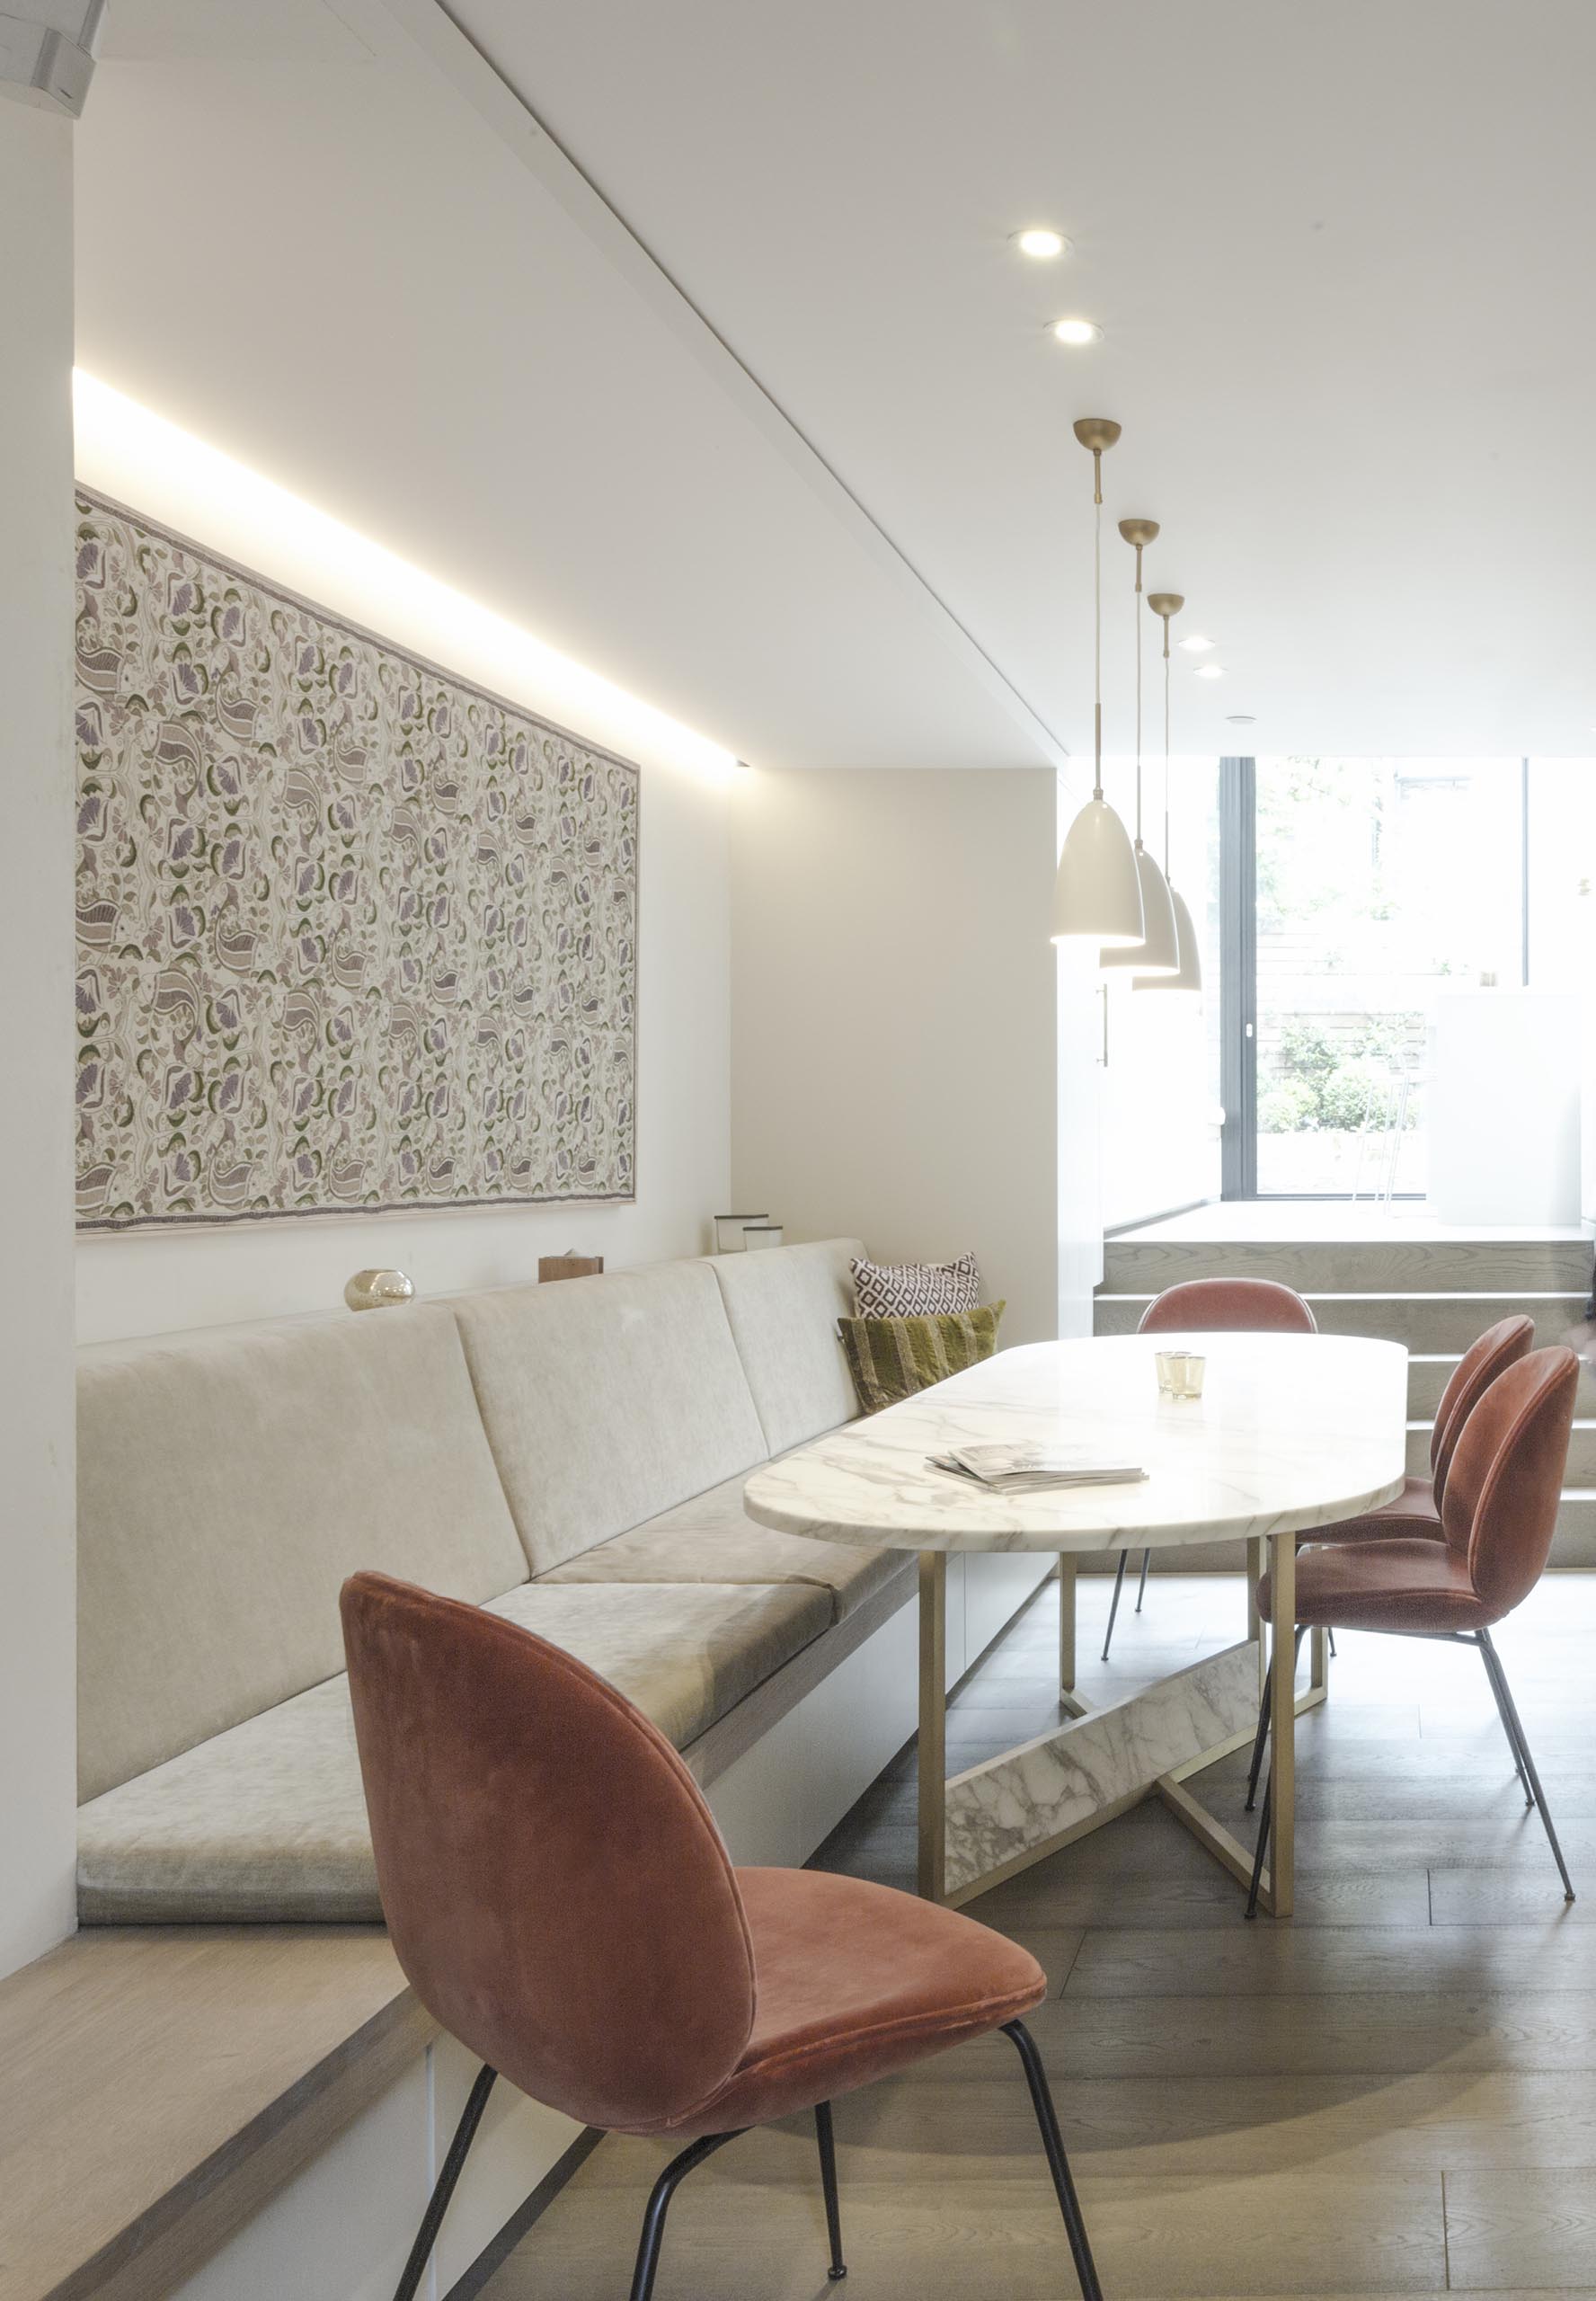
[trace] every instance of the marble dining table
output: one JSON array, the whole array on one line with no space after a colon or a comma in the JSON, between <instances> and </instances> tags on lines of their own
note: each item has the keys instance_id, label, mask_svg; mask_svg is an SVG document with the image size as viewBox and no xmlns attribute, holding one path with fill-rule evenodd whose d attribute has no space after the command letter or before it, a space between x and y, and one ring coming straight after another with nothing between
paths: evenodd
<instances>
[{"instance_id":1,"label":"marble dining table","mask_svg":"<svg viewBox=\"0 0 1596 2301\"><path fill-rule=\"evenodd\" d=\"M1255 1852L1201 1803L1190 1783L1254 1736L1266 1668L1274 1672L1270 1767L1272 1836L1260 1905L1276 1918L1290 1915L1294 1894L1295 1718L1328 1692L1322 1633L1314 1634L1308 1689L1298 1693L1294 1569L1298 1541L1393 1498L1405 1476L1406 1351L1400 1344L1342 1336L1219 1333L1094 1337L1018 1346L763 1466L746 1481L743 1506L756 1522L820 1541L899 1548L919 1555L918 1882L922 1895L956 1906L1157 1794L1242 1883L1251 1881ZM947 1778L944 1648L948 1555L984 1550L1055 1552L1059 1557L1060 1723L1016 1746ZM1087 1706L1077 1688L1074 1622L1078 1558L1128 1547L1162 1550L1228 1538L1245 1544L1246 1610L1239 1640L1103 1706ZM1143 1479L999 1495L933 1465L929 1458L956 1446L993 1444L1066 1446L1095 1461L1145 1470ZM1198 1399L1161 1396L1154 1353L1184 1347L1204 1356L1206 1376ZM1266 1646L1256 1595L1268 1566L1273 1641Z\"/></svg>"}]
</instances>

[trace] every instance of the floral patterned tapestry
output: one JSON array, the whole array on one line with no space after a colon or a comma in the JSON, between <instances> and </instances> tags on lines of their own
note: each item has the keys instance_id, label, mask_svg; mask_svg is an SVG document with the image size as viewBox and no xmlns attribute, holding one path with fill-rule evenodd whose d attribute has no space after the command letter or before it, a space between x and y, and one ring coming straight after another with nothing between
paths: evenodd
<instances>
[{"instance_id":1,"label":"floral patterned tapestry","mask_svg":"<svg viewBox=\"0 0 1596 2301\"><path fill-rule=\"evenodd\" d=\"M634 1195L638 771L228 565L119 507L80 494L77 508L79 811L77 1165L80 1226L100 1230L426 1207L630 1198Z\"/></svg>"}]
</instances>

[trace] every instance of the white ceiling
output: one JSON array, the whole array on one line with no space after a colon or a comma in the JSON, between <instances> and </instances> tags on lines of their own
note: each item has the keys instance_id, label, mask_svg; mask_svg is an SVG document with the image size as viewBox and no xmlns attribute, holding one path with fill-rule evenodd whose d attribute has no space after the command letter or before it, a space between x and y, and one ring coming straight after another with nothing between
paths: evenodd
<instances>
[{"instance_id":1,"label":"white ceiling","mask_svg":"<svg viewBox=\"0 0 1596 2301\"><path fill-rule=\"evenodd\" d=\"M1023 765L1090 745L1089 464L1068 429L1080 413L1118 417L1125 435L1105 466L1108 512L1161 519L1148 580L1185 591L1225 680L1176 679L1177 748L1440 753L1596 752L1596 690L1583 592L1596 478L1587 407L1596 343L1587 238L1596 169L1587 118L1596 25L1588 0L1145 1L1114 11L1053 0L820 0L782 10L723 0L455 0L454 15L702 315L705 329L466 51L430 0L111 1L111 38L80 135L80 357L85 365L761 764ZM1109 527L1109 744L1130 737L1130 555ZM1071 235L1066 263L1026 264L1006 235L1042 219ZM1065 352L1044 324L1073 309L1103 324L1101 345Z\"/></svg>"}]
</instances>

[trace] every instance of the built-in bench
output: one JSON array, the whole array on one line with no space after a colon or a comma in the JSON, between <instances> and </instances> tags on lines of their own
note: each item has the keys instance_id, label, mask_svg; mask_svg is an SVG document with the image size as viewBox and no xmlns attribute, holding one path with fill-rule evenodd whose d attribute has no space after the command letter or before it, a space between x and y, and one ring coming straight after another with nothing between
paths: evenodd
<instances>
[{"instance_id":1,"label":"built-in bench","mask_svg":"<svg viewBox=\"0 0 1596 2301\"><path fill-rule=\"evenodd\" d=\"M52 2190L49 2278L0 2271L0 2301L111 2293L208 2301L266 2289L365 2301L391 2284L472 2071L461 2049L430 2031L368 1923L379 1915L342 1672L335 1597L349 1571L373 1566L496 1610L567 1647L625 1689L685 1752L739 1861L802 1861L914 1728L913 1568L900 1555L820 1545L754 1526L740 1509L747 1472L856 1413L835 1322L851 1305L848 1239L336 1318L288 1320L86 1350L80 1377L81 1936L0 1997L0 2031L37 2032L46 1989L56 2036L44 2130L81 2105L70 2190ZM568 2123L503 2090L439 2250L437 2292L448 2293L534 2186L583 2141ZM1046 1561L993 1556L951 1577L949 1679L957 1677L1035 1586ZM125 2091L127 2118L159 2127L105 2179L98 2157L123 2145L110 2106ZM0 2261L43 2262L0 2228ZM121 2005L112 2048L92 2008Z\"/></svg>"},{"instance_id":2,"label":"built-in bench","mask_svg":"<svg viewBox=\"0 0 1596 2301\"><path fill-rule=\"evenodd\" d=\"M687 1751L889 1584L906 1583L901 1556L810 1542L756 1527L741 1513L741 1480L756 1463L848 1417L855 1402L834 1329L848 1301L848 1240L420 1304L359 1319L287 1322L103 1347L84 1353L80 1381L80 1906L84 1923L377 1920L380 1915L340 1646L336 1594L347 1573L373 1566L500 1612L577 1654L637 1702L678 1747Z\"/></svg>"}]
</instances>

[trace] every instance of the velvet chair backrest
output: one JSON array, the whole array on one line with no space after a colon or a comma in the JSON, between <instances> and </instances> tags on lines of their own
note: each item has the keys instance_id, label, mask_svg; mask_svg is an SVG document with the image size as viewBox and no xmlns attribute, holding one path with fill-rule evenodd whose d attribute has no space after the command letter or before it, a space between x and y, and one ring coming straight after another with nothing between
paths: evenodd
<instances>
[{"instance_id":1,"label":"velvet chair backrest","mask_svg":"<svg viewBox=\"0 0 1596 2301\"><path fill-rule=\"evenodd\" d=\"M1572 1349L1557 1346L1530 1353L1500 1375L1468 1417L1452 1455L1442 1507L1443 1533L1450 1547L1466 1554L1475 1594L1497 1620L1526 1597L1544 1569L1555 1532L1576 1398L1580 1362Z\"/></svg>"},{"instance_id":2,"label":"velvet chair backrest","mask_svg":"<svg viewBox=\"0 0 1596 2301\"><path fill-rule=\"evenodd\" d=\"M443 2027L532 2098L598 2128L669 2128L716 2092L738 2064L752 2030L756 1989L749 1937L732 1867L705 1803L674 1749L631 1703L565 1651L492 1614L374 1573L359 1573L343 1585L341 1608L354 1717L383 1908L398 1959L421 2003Z\"/></svg>"},{"instance_id":3,"label":"velvet chair backrest","mask_svg":"<svg viewBox=\"0 0 1596 2301\"><path fill-rule=\"evenodd\" d=\"M1139 1321L1139 1332L1200 1331L1287 1332L1312 1334L1317 1328L1309 1305L1290 1287L1276 1282L1252 1278L1210 1278L1180 1283L1164 1291L1148 1306Z\"/></svg>"},{"instance_id":4,"label":"velvet chair backrest","mask_svg":"<svg viewBox=\"0 0 1596 2301\"><path fill-rule=\"evenodd\" d=\"M1499 1374L1526 1355L1534 1344L1534 1320L1521 1314L1501 1319L1481 1335L1464 1355L1444 1389L1433 1424L1430 1451L1434 1499L1438 1508L1442 1504L1451 1457L1468 1416Z\"/></svg>"}]
</instances>

